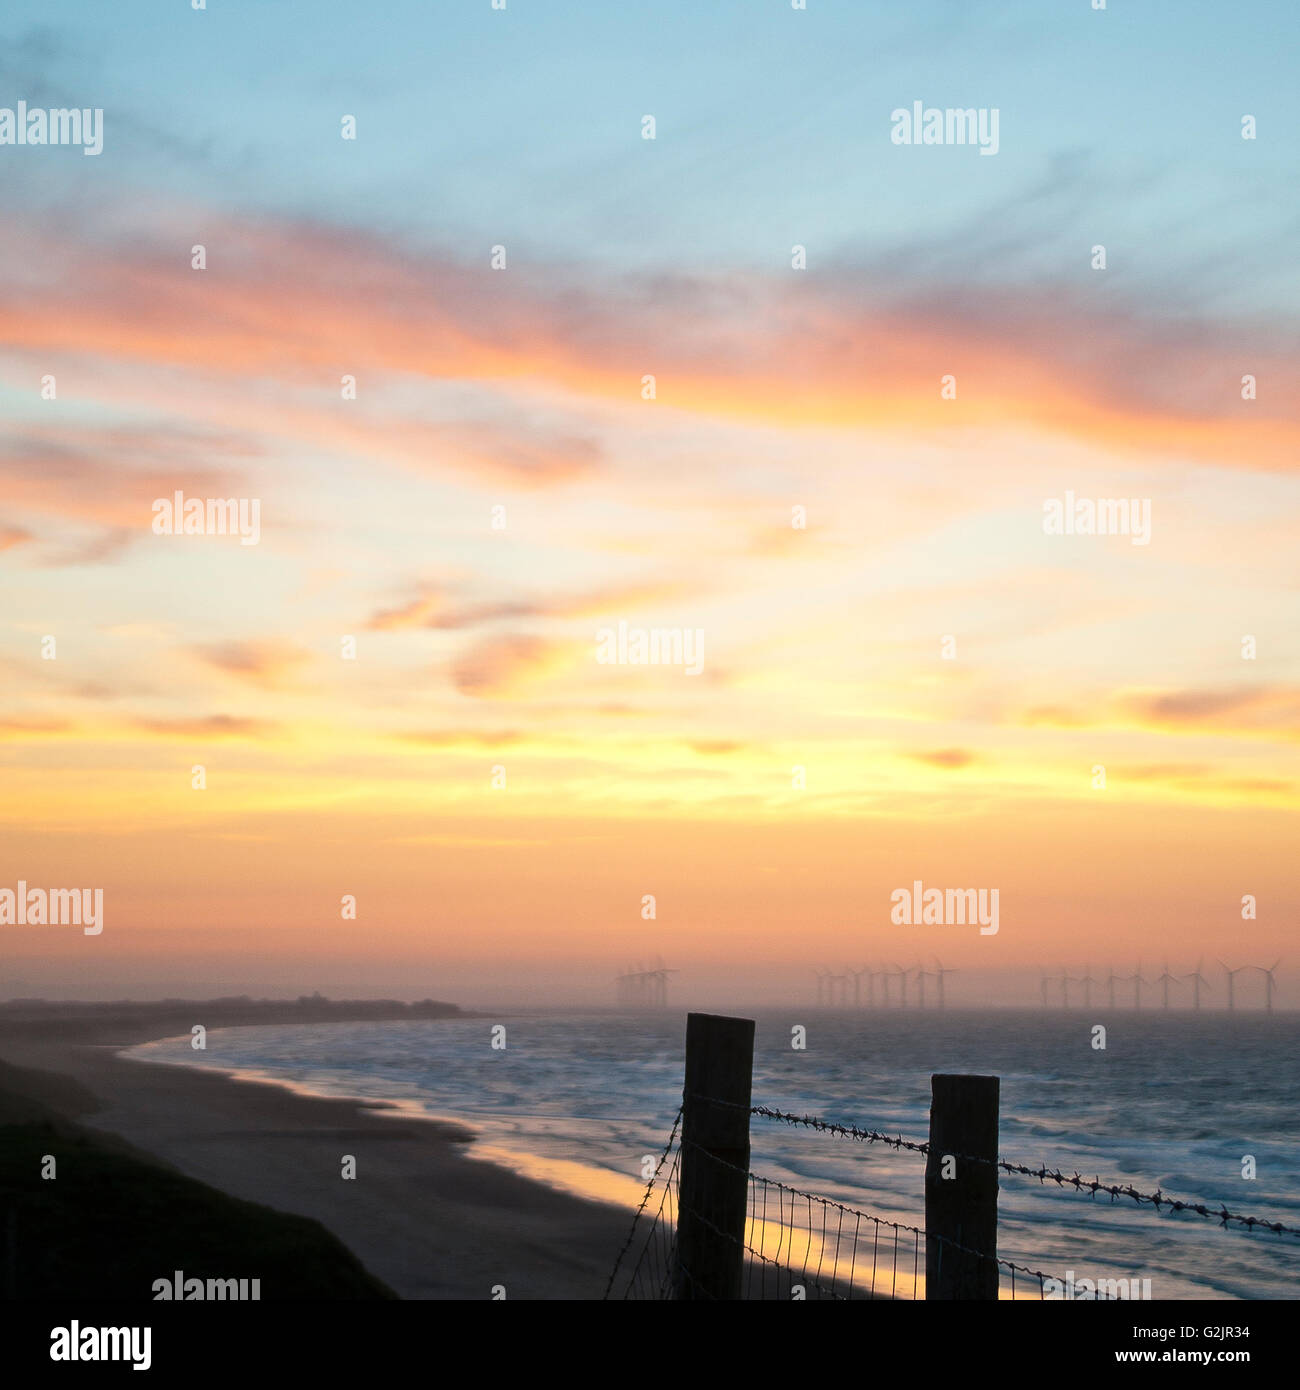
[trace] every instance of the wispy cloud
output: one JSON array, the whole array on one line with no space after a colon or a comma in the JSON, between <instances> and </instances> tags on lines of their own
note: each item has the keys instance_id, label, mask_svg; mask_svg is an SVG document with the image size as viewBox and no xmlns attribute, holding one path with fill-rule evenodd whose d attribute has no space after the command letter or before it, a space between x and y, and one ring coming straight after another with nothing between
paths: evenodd
<instances>
[{"instance_id":1,"label":"wispy cloud","mask_svg":"<svg viewBox=\"0 0 1300 1390\"><path fill-rule=\"evenodd\" d=\"M1169 734L1193 734L1270 737L1292 740L1300 737L1300 686L1258 684L1226 687L1117 692L1088 703L1031 707L1018 717L1018 722L1028 726L1052 726L1064 728L1133 727Z\"/></svg>"},{"instance_id":2,"label":"wispy cloud","mask_svg":"<svg viewBox=\"0 0 1300 1390\"><path fill-rule=\"evenodd\" d=\"M280 641L245 641L201 645L191 648L192 653L208 666L264 689L279 689L290 683L293 676L312 660L312 652L293 643Z\"/></svg>"},{"instance_id":3,"label":"wispy cloud","mask_svg":"<svg viewBox=\"0 0 1300 1390\"><path fill-rule=\"evenodd\" d=\"M967 767L976 761L976 756L971 750L960 748L947 748L930 751L914 752L907 755L910 759L941 769L955 770Z\"/></svg>"},{"instance_id":4,"label":"wispy cloud","mask_svg":"<svg viewBox=\"0 0 1300 1390\"><path fill-rule=\"evenodd\" d=\"M33 539L33 533L25 528L13 526L0 526L0 553L27 543Z\"/></svg>"},{"instance_id":5,"label":"wispy cloud","mask_svg":"<svg viewBox=\"0 0 1300 1390\"><path fill-rule=\"evenodd\" d=\"M235 457L246 460L258 451L250 439L172 426L103 428L67 423L56 427L21 427L0 440L0 501L11 511L24 510L148 534L154 499L169 498L178 489L197 496L225 496L242 482L239 470L213 460Z\"/></svg>"},{"instance_id":6,"label":"wispy cloud","mask_svg":"<svg viewBox=\"0 0 1300 1390\"><path fill-rule=\"evenodd\" d=\"M65 269L54 284L10 276L0 283L0 341L30 353L70 352L291 383L338 382L340 373L369 374L368 391L395 374L417 379L513 383L634 404L652 363L662 404L708 414L799 424L959 428L1011 422L1145 453L1219 458L1240 467L1292 468L1300 409L1300 368L1287 326L1164 316L1136 297L1086 295L1066 283L1032 299L1018 286L898 282L850 265L804 279L675 274L580 277L559 267L493 273L446 255L416 254L376 235L312 222L214 220L209 237L222 248L220 267L197 275L168 247L82 246L50 226L12 223L0 230L0 252L22 265L40 240ZM598 465L602 453L593 436L534 437L498 422L435 422L393 418L389 430L423 433L426 453L439 441L522 478L563 479ZM1255 402L1242 402L1239 379L1246 370L1268 385ZM957 401L940 400L940 377L947 372L959 380ZM335 410L334 427L345 433L363 426Z\"/></svg>"},{"instance_id":7,"label":"wispy cloud","mask_svg":"<svg viewBox=\"0 0 1300 1390\"><path fill-rule=\"evenodd\" d=\"M222 715L212 715L200 718L179 719L141 719L136 721L137 727L149 733L169 738L200 741L213 739L256 740L271 738L281 731L281 725L260 719Z\"/></svg>"},{"instance_id":8,"label":"wispy cloud","mask_svg":"<svg viewBox=\"0 0 1300 1390\"><path fill-rule=\"evenodd\" d=\"M558 670L573 658L568 646L525 635L511 635L488 640L474 647L454 664L452 675L455 686L462 694L483 698L507 696L518 692L526 685Z\"/></svg>"},{"instance_id":9,"label":"wispy cloud","mask_svg":"<svg viewBox=\"0 0 1300 1390\"><path fill-rule=\"evenodd\" d=\"M521 732L512 730L498 731L442 730L416 730L403 733L397 736L404 742L435 749L473 748L477 749L501 747L517 744L525 737Z\"/></svg>"},{"instance_id":10,"label":"wispy cloud","mask_svg":"<svg viewBox=\"0 0 1300 1390\"><path fill-rule=\"evenodd\" d=\"M571 595L549 595L545 598L505 599L476 602L456 602L444 593L423 594L394 607L376 610L366 623L369 630L384 631L407 629L460 630L526 619L563 618L584 618L619 613L632 613L648 605L666 603L686 598L699 599L702 589L687 581L659 581L608 587Z\"/></svg>"},{"instance_id":11,"label":"wispy cloud","mask_svg":"<svg viewBox=\"0 0 1300 1390\"><path fill-rule=\"evenodd\" d=\"M2 718L0 722L0 739L22 739L47 735L64 734L76 727L67 720L46 719Z\"/></svg>"}]
</instances>

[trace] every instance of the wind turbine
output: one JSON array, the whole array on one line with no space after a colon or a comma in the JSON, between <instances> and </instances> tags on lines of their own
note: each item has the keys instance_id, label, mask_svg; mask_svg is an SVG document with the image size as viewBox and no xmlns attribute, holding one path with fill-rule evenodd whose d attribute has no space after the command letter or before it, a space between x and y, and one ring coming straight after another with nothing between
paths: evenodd
<instances>
[{"instance_id":1,"label":"wind turbine","mask_svg":"<svg viewBox=\"0 0 1300 1390\"><path fill-rule=\"evenodd\" d=\"M661 1006L667 1008L667 991L668 977L672 974L680 972L675 968L664 968L660 957L660 968L657 973L659 982Z\"/></svg>"},{"instance_id":2,"label":"wind turbine","mask_svg":"<svg viewBox=\"0 0 1300 1390\"><path fill-rule=\"evenodd\" d=\"M956 968L945 969L936 956L935 961L936 969L934 973L938 986L938 1004L941 1011L945 1008L944 977L950 973L958 973Z\"/></svg>"},{"instance_id":3,"label":"wind turbine","mask_svg":"<svg viewBox=\"0 0 1300 1390\"><path fill-rule=\"evenodd\" d=\"M1141 988L1143 984L1150 984L1151 982L1145 980L1141 973L1141 966L1139 961L1137 966L1137 970L1134 976L1130 977L1135 985L1135 990L1134 1007L1135 1011L1140 1011Z\"/></svg>"},{"instance_id":4,"label":"wind turbine","mask_svg":"<svg viewBox=\"0 0 1300 1390\"><path fill-rule=\"evenodd\" d=\"M928 972L923 968L923 963L919 962L915 969L917 977L918 989L918 1005L919 1009L924 1010L925 1006L925 982Z\"/></svg>"},{"instance_id":5,"label":"wind turbine","mask_svg":"<svg viewBox=\"0 0 1300 1390\"><path fill-rule=\"evenodd\" d=\"M890 1003L889 992L890 972L883 968L876 972L881 981L882 995L882 1008L888 1008Z\"/></svg>"},{"instance_id":6,"label":"wind turbine","mask_svg":"<svg viewBox=\"0 0 1300 1390\"><path fill-rule=\"evenodd\" d=\"M1069 985L1072 981L1072 977L1068 977L1068 973L1064 973L1061 977L1062 997L1062 1009L1069 1009Z\"/></svg>"},{"instance_id":7,"label":"wind turbine","mask_svg":"<svg viewBox=\"0 0 1300 1390\"><path fill-rule=\"evenodd\" d=\"M666 1004L666 977L670 972L662 968L662 958L658 958L660 967L656 970L647 970L641 961L629 965L623 975L616 977L618 1002L640 1006L648 1004Z\"/></svg>"},{"instance_id":8,"label":"wind turbine","mask_svg":"<svg viewBox=\"0 0 1300 1390\"><path fill-rule=\"evenodd\" d=\"M1239 967L1231 970L1220 958L1219 962L1225 972L1227 979L1228 1008L1230 1012L1235 1010L1235 1000L1234 989L1235 975L1242 972L1246 967Z\"/></svg>"},{"instance_id":9,"label":"wind turbine","mask_svg":"<svg viewBox=\"0 0 1300 1390\"><path fill-rule=\"evenodd\" d=\"M1270 1013L1272 1009L1273 992L1275 985L1274 973L1280 963L1280 957L1271 968L1253 967L1265 974L1265 1010Z\"/></svg>"},{"instance_id":10,"label":"wind turbine","mask_svg":"<svg viewBox=\"0 0 1300 1390\"><path fill-rule=\"evenodd\" d=\"M1108 1006L1112 1011L1115 1007L1115 986L1116 982L1120 977L1116 976L1112 967L1108 971L1107 983L1108 991Z\"/></svg>"},{"instance_id":11,"label":"wind turbine","mask_svg":"<svg viewBox=\"0 0 1300 1390\"><path fill-rule=\"evenodd\" d=\"M1085 1008L1091 1008L1091 987L1096 981L1091 977L1089 965L1085 965L1085 976L1079 978L1077 982L1082 983L1084 987L1084 1004Z\"/></svg>"},{"instance_id":12,"label":"wind turbine","mask_svg":"<svg viewBox=\"0 0 1300 1390\"><path fill-rule=\"evenodd\" d=\"M1194 996L1194 1011L1200 1011L1200 992L1203 985L1208 991L1209 985L1200 972L1203 961L1203 956L1198 961L1196 971L1190 975L1182 978L1192 981Z\"/></svg>"},{"instance_id":13,"label":"wind turbine","mask_svg":"<svg viewBox=\"0 0 1300 1390\"><path fill-rule=\"evenodd\" d=\"M900 991L900 1007L906 1010L907 1004L907 977L909 972L900 966L895 961L893 973L897 974L899 979Z\"/></svg>"},{"instance_id":14,"label":"wind turbine","mask_svg":"<svg viewBox=\"0 0 1300 1390\"><path fill-rule=\"evenodd\" d=\"M827 969L828 994L827 1007L835 1009L842 1000L843 989L841 976L833 970Z\"/></svg>"},{"instance_id":15,"label":"wind turbine","mask_svg":"<svg viewBox=\"0 0 1300 1390\"><path fill-rule=\"evenodd\" d=\"M855 976L859 978L864 975L867 977L867 1008L874 1008L874 981L876 972L869 967L864 967L860 970L855 972Z\"/></svg>"},{"instance_id":16,"label":"wind turbine","mask_svg":"<svg viewBox=\"0 0 1300 1390\"><path fill-rule=\"evenodd\" d=\"M1168 969L1168 963L1166 959L1162 975L1157 977L1157 983L1162 984L1162 1007L1166 1012L1169 1008L1169 983L1176 982L1177 977L1172 976Z\"/></svg>"},{"instance_id":17,"label":"wind turbine","mask_svg":"<svg viewBox=\"0 0 1300 1390\"><path fill-rule=\"evenodd\" d=\"M659 1007L667 1007L667 990L668 976L673 973L678 973L676 969L666 968L662 955L658 955L655 959L654 968L646 973L649 987L650 1002Z\"/></svg>"}]
</instances>

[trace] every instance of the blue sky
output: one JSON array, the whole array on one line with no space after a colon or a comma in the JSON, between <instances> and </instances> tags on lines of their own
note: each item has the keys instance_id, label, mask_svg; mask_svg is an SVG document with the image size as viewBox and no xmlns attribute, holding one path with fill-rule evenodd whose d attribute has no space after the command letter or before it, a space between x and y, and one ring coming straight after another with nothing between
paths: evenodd
<instances>
[{"instance_id":1,"label":"blue sky","mask_svg":"<svg viewBox=\"0 0 1300 1390\"><path fill-rule=\"evenodd\" d=\"M475 257L497 242L538 261L697 268L784 267L793 243L808 245L811 265L880 258L962 279L1062 278L1081 265L1080 241L1108 243L1117 282L1139 279L1154 294L1218 296L1221 311L1263 309L1297 293L1293 249L1300 213L1291 167L1300 120L1300 87L1290 79L1300 44L1300 9L1290 4L1120 3L1095 13L1085 0L890 6L815 0L801 13L776 0L733 3L584 4L515 0L502 13L477 0L377 5L215 1L202 13L180 4L51 3L34 19L16 6L3 18L0 99L104 105L108 148L93 172L48 164L23 196L66 199L109 185L220 206L373 227L417 246L434 244ZM888 142L890 110L918 99L934 105L999 108L1002 152L991 160L964 148L930 151L926 160ZM1216 262L1227 218L1252 248L1250 286ZM1240 140L1241 114L1258 117L1259 140ZM343 113L358 117L358 141L338 138ZM659 123L654 143L640 140L640 118L649 112Z\"/></svg>"}]
</instances>

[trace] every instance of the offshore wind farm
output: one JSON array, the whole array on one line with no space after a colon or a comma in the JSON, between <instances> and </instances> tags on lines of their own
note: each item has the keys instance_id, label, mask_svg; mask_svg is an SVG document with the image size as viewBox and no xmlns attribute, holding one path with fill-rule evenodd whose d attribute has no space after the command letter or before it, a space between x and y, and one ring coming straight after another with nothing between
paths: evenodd
<instances>
[{"instance_id":1,"label":"offshore wind farm","mask_svg":"<svg viewBox=\"0 0 1300 1390\"><path fill-rule=\"evenodd\" d=\"M1140 961L1130 970L1084 964L1075 971L1039 971L1036 991L1023 973L1018 986L999 979L994 1007L1026 1007L1036 1003L1040 1009L1124 1009L1166 1012L1216 1010L1231 1012L1254 1010L1273 1013L1282 957L1267 965L1244 964L1232 967L1218 961L1207 978L1205 957L1174 971L1165 959L1159 973L1148 976ZM947 977L964 974L965 982L957 1002L963 1008L988 1007L989 997L978 970L961 971L946 966L936 956L930 964L919 961L907 966L891 961L862 965L821 966L813 970L816 1008L830 1010L908 1010L945 1009L951 997Z\"/></svg>"},{"instance_id":2,"label":"offshore wind farm","mask_svg":"<svg viewBox=\"0 0 1300 1390\"><path fill-rule=\"evenodd\" d=\"M1165 1011L1185 1009L1199 1013L1205 1001L1214 996L1213 986L1203 973L1205 962L1203 957L1181 974L1172 973L1166 960L1160 974L1148 980L1139 962L1131 974L1118 973L1108 968L1104 978L1107 1008L1128 1007L1140 1011L1143 1006L1142 987L1158 988L1158 1003L1149 995L1147 1007ZM1272 1013L1280 957L1272 966L1243 965L1232 968L1219 961L1224 983L1217 997L1224 1002L1218 1006L1233 1013L1238 1008L1258 1008ZM1073 1007L1069 991L1070 983L1082 983L1086 989L1082 1001L1076 996L1073 1005L1091 1006L1090 986L1097 982L1090 974L1078 977L1045 973L1041 975L1041 1001L1044 1008L1054 1005L1066 1009ZM1262 977L1258 991L1240 996L1235 985L1236 976L1251 972ZM1116 985L1130 986L1131 995L1127 990L1116 996Z\"/></svg>"}]
</instances>

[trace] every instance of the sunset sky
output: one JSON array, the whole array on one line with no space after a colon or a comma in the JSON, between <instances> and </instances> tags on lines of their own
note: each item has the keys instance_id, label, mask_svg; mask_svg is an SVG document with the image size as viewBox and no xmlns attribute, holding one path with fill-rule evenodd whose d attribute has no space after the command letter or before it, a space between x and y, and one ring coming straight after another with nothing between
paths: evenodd
<instances>
[{"instance_id":1,"label":"sunset sky","mask_svg":"<svg viewBox=\"0 0 1300 1390\"><path fill-rule=\"evenodd\" d=\"M468 1004L611 999L617 968L662 954L683 1001L809 999L814 967L939 957L963 971L953 996L1009 998L1041 968L1272 964L1295 940L1300 789L1300 349L1299 12L1293 5L1032 1L994 6L832 3L470 3L305 6L209 0L208 7L50 3L44 25L0 16L0 106L103 107L104 151L0 146L0 821L0 885L102 886L106 929L0 927L0 997L306 992L432 995ZM925 885L1000 889L1000 932L890 924L891 889ZM891 143L891 111L913 105L999 109L999 151ZM188 497L260 499L261 538L154 535L152 504L179 489ZM703 631L703 670L598 663L596 632L618 625ZM1148 499L1151 539L1044 534L1044 503L1066 497ZM1300 996L1283 959L1278 1002Z\"/></svg>"}]
</instances>

